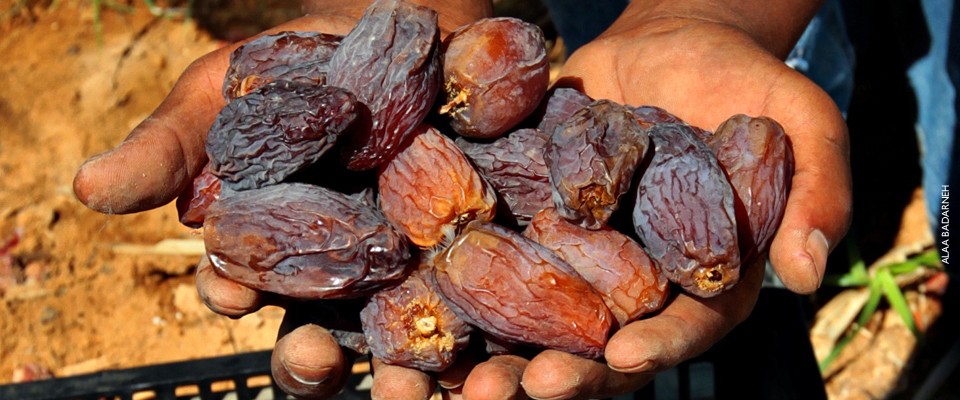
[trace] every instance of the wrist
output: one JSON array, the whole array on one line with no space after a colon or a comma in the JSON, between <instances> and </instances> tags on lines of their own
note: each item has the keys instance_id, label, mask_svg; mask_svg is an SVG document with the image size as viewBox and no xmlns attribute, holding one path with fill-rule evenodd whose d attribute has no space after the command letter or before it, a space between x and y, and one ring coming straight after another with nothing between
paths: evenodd
<instances>
[{"instance_id":1,"label":"wrist","mask_svg":"<svg viewBox=\"0 0 960 400\"><path fill-rule=\"evenodd\" d=\"M438 12L438 21L442 37L463 25L492 15L492 5L490 1L480 0L448 0L442 1L420 0L407 0L413 3L429 7ZM341 22L351 27L357 23L365 10L372 1L360 0L302 0L302 9L305 14L316 15L322 15Z\"/></svg>"},{"instance_id":2,"label":"wrist","mask_svg":"<svg viewBox=\"0 0 960 400\"><path fill-rule=\"evenodd\" d=\"M819 0L695 0L689 1L633 0L609 32L615 32L634 29L679 29L692 24L709 24L742 31L761 47L782 60L787 56L823 2Z\"/></svg>"}]
</instances>

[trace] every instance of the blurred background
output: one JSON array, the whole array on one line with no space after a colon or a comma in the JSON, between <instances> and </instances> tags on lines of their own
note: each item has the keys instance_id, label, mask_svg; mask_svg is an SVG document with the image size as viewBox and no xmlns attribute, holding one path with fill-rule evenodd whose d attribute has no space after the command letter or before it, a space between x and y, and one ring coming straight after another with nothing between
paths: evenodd
<instances>
[{"instance_id":1,"label":"blurred background","mask_svg":"<svg viewBox=\"0 0 960 400\"><path fill-rule=\"evenodd\" d=\"M72 180L78 166L86 159L116 145L160 103L187 64L211 50L298 16L300 2L283 0L138 1L0 0L0 347L0 385L19 382L271 349L283 312L275 307L235 320L213 314L201 303L192 281L196 263L203 250L200 232L179 225L174 205L134 215L105 215L88 210L73 197ZM917 147L912 120L917 106L906 84L905 68L912 54L891 52L880 46L861 46L857 53L857 79L849 114L855 194L853 231L831 256L825 286L805 300L809 316L809 330L831 399L906 398L960 398L956 289L950 290L923 210ZM548 38L555 67L562 65L564 52L546 9L539 1L497 0L497 14L518 16L541 26ZM923 38L914 26L880 24L862 29L864 43ZM911 10L913 2L873 1L878 21Z\"/></svg>"}]
</instances>

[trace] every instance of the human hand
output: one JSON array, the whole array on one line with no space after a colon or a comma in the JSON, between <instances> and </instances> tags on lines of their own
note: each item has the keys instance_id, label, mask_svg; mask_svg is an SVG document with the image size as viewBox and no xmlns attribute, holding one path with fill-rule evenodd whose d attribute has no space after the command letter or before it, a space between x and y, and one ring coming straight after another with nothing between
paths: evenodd
<instances>
[{"instance_id":1,"label":"human hand","mask_svg":"<svg viewBox=\"0 0 960 400\"><path fill-rule=\"evenodd\" d=\"M599 38L571 55L562 72L561 85L575 86L595 99L608 99L630 105L655 105L670 111L691 124L711 131L733 114L766 115L781 123L790 139L795 159L795 172L784 218L768 253L777 274L788 288L798 293L815 292L822 279L828 253L847 231L850 215L851 190L847 132L842 116L833 101L816 85L788 67L747 32L733 25L697 18L658 16L616 24ZM507 381L519 383L527 395L536 398L590 398L607 397L639 388L649 382L654 374L704 352L750 314L758 296L764 265L745 266L743 280L732 290L710 299L700 299L681 293L657 315L627 325L612 336L605 350L605 364L547 350L517 369L501 369ZM470 373L463 390L467 392L476 373Z\"/></svg>"},{"instance_id":2,"label":"human hand","mask_svg":"<svg viewBox=\"0 0 960 400\"><path fill-rule=\"evenodd\" d=\"M158 108L115 148L92 158L81 166L74 180L74 190L79 200L92 209L105 213L118 214L139 212L167 204L184 191L206 162L205 137L217 114L224 105L221 88L231 52L243 43L236 43L213 52L197 60L186 69L171 92ZM287 392L303 398L323 398L333 396L341 390L350 372L353 354L341 349L329 331L314 323L308 311L297 307L287 307L272 360L272 371L277 384ZM242 286L217 275L205 257L197 267L197 284L200 295L213 311L235 318L254 312L268 304L285 306L277 297ZM315 13L277 27L263 34L285 31L317 31L343 35L350 31L364 9L364 3L353 1L317 1L304 2L305 9ZM388 366L378 369L378 388L388 387L400 393L414 393L425 388L417 382L406 383L404 369L393 370ZM441 18L441 31L448 32L459 23L453 21L474 19L489 14L489 7L461 7L456 0L439 6L456 9L456 18Z\"/></svg>"}]
</instances>

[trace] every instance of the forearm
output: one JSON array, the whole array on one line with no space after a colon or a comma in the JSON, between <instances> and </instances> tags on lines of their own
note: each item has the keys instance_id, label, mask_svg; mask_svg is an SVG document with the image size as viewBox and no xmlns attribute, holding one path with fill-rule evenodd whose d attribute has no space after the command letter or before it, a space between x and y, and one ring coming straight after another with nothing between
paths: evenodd
<instances>
[{"instance_id":1,"label":"forearm","mask_svg":"<svg viewBox=\"0 0 960 400\"><path fill-rule=\"evenodd\" d=\"M761 46L780 58L784 60L823 2L822 0L665 0L633 0L612 29L631 29L653 22L670 25L672 20L700 20L728 25L745 32Z\"/></svg>"},{"instance_id":2,"label":"forearm","mask_svg":"<svg viewBox=\"0 0 960 400\"><path fill-rule=\"evenodd\" d=\"M442 33L446 34L465 24L484 17L492 16L492 3L488 0L409 0L410 2L430 7L438 12L439 25ZM366 8L373 1L365 0L302 0L304 14L322 14L351 26L357 22Z\"/></svg>"}]
</instances>

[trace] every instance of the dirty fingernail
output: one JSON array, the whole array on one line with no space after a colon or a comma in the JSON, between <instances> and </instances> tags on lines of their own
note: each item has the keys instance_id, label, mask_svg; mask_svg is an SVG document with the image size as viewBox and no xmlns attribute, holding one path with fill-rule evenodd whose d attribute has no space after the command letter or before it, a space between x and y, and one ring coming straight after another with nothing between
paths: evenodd
<instances>
[{"instance_id":1,"label":"dirty fingernail","mask_svg":"<svg viewBox=\"0 0 960 400\"><path fill-rule=\"evenodd\" d=\"M822 282L826 264L827 257L829 253L829 245L827 240L823 233L818 229L814 229L808 236L806 240L805 247L807 253L812 261L811 267L817 279L817 288Z\"/></svg>"},{"instance_id":2,"label":"dirty fingernail","mask_svg":"<svg viewBox=\"0 0 960 400\"><path fill-rule=\"evenodd\" d=\"M328 380L332 370L330 367L316 368L294 363L287 361L283 361L282 364L292 378L305 385L319 385Z\"/></svg>"}]
</instances>

